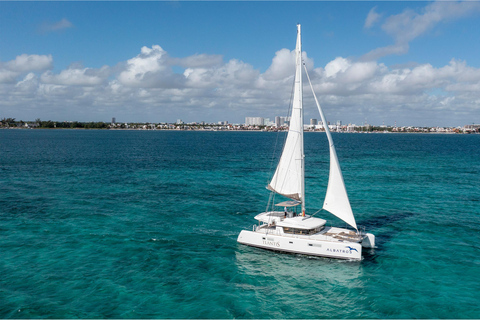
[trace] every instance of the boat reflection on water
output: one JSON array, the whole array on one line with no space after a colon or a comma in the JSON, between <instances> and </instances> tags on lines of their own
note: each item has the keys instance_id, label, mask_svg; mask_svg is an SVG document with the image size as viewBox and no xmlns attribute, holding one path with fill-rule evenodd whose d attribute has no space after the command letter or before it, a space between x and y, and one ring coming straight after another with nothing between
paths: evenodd
<instances>
[{"instance_id":1,"label":"boat reflection on water","mask_svg":"<svg viewBox=\"0 0 480 320\"><path fill-rule=\"evenodd\" d=\"M362 276L362 269L360 261L352 260L352 261L296 254L286 254L274 252L268 252L263 249L239 246L237 251L235 252L236 262L238 269L248 275L254 276L261 275L265 276L299 278L303 277L314 278L318 281L322 279L329 281L346 282L350 283L354 280Z\"/></svg>"},{"instance_id":2,"label":"boat reflection on water","mask_svg":"<svg viewBox=\"0 0 480 320\"><path fill-rule=\"evenodd\" d=\"M295 254L288 254L273 252L258 252L265 250L240 245L235 253L237 275L232 280L239 289L245 292L250 291L254 298L263 302L270 307L265 316L269 317L298 318L313 317L317 318L328 317L329 312L337 317L352 317L357 310L360 301L364 299L365 283L364 267L360 261L348 261ZM283 311L275 310L275 306L280 307Z\"/></svg>"}]
</instances>

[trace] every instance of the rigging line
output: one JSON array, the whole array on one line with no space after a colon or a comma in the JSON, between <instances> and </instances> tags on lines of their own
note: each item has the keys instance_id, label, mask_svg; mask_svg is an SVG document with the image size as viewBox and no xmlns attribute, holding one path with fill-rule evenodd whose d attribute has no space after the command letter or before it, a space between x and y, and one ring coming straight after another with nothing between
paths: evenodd
<instances>
[{"instance_id":1,"label":"rigging line","mask_svg":"<svg viewBox=\"0 0 480 320\"><path fill-rule=\"evenodd\" d=\"M312 217L316 215L318 213L323 210L323 209L324 208L320 209L314 213L310 215Z\"/></svg>"},{"instance_id":2,"label":"rigging line","mask_svg":"<svg viewBox=\"0 0 480 320\"><path fill-rule=\"evenodd\" d=\"M320 116L322 120L323 126L325 130L329 143L329 144L333 149L334 147L333 141L331 138L330 131L329 131L327 122L319 103L312 85L306 66L304 61L302 61L305 71L305 73L309 82L311 90L319 112Z\"/></svg>"},{"instance_id":3,"label":"rigging line","mask_svg":"<svg viewBox=\"0 0 480 320\"><path fill-rule=\"evenodd\" d=\"M272 191L269 196L269 201L268 199L267 207L265 212L269 212L268 209L271 202L272 202L272 208L273 206L273 199L271 198L274 198L274 195ZM269 225L271 222L272 217L270 215L268 222Z\"/></svg>"}]
</instances>

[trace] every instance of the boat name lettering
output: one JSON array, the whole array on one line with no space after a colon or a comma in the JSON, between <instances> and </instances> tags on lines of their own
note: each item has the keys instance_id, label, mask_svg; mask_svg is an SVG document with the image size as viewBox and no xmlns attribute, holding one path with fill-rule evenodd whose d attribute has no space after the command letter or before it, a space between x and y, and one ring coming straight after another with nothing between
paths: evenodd
<instances>
[{"instance_id":1,"label":"boat name lettering","mask_svg":"<svg viewBox=\"0 0 480 320\"><path fill-rule=\"evenodd\" d=\"M279 242L271 241L263 240L263 244L265 245L269 245L273 246L280 247L280 243Z\"/></svg>"},{"instance_id":2,"label":"boat name lettering","mask_svg":"<svg viewBox=\"0 0 480 320\"><path fill-rule=\"evenodd\" d=\"M345 253L350 254L353 252L349 249L343 249L327 248L326 250L327 252L338 253Z\"/></svg>"}]
</instances>

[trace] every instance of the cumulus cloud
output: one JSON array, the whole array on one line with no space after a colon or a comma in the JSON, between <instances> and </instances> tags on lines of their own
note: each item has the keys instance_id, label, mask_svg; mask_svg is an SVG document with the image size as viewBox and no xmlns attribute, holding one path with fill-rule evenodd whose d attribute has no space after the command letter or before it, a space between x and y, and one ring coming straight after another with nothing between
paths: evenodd
<instances>
[{"instance_id":1,"label":"cumulus cloud","mask_svg":"<svg viewBox=\"0 0 480 320\"><path fill-rule=\"evenodd\" d=\"M431 30L440 23L462 18L471 15L476 14L480 12L480 2L471 1L459 2L441 1L429 4L418 13L411 9L405 9L402 13L388 17L382 25L382 30L393 38L395 42L393 45L375 49L366 54L361 58L364 60L374 60L387 55L395 54L399 55L408 52L410 42L420 36ZM365 26L371 27L378 17L373 8L369 13L365 22Z\"/></svg>"},{"instance_id":2,"label":"cumulus cloud","mask_svg":"<svg viewBox=\"0 0 480 320\"><path fill-rule=\"evenodd\" d=\"M251 85L251 83L257 79L259 72L254 70L252 66L235 59L233 59L228 62L220 66L216 66L211 68L189 68L185 70L184 74L186 81L185 86L197 88L200 87L221 87L242 86Z\"/></svg>"},{"instance_id":3,"label":"cumulus cloud","mask_svg":"<svg viewBox=\"0 0 480 320\"><path fill-rule=\"evenodd\" d=\"M141 53L135 57L128 60L125 65L124 69L120 73L118 77L119 82L126 86L137 87L177 87L182 85L182 77L177 74L174 74L169 63L169 58L166 52L159 45L155 45L149 48L145 46L141 48Z\"/></svg>"},{"instance_id":4,"label":"cumulus cloud","mask_svg":"<svg viewBox=\"0 0 480 320\"><path fill-rule=\"evenodd\" d=\"M196 54L185 58L170 58L170 64L174 65L178 65L187 68L198 68L218 66L223 63L223 56L219 55Z\"/></svg>"},{"instance_id":5,"label":"cumulus cloud","mask_svg":"<svg viewBox=\"0 0 480 320\"><path fill-rule=\"evenodd\" d=\"M106 66L99 69L84 68L77 66L71 66L70 68L63 70L58 74L53 74L52 72L48 71L42 74L41 77L42 82L50 84L53 84L69 86L93 86L102 84L107 79L110 74L110 68Z\"/></svg>"},{"instance_id":6,"label":"cumulus cloud","mask_svg":"<svg viewBox=\"0 0 480 320\"><path fill-rule=\"evenodd\" d=\"M351 63L346 59L341 57L337 57L337 58L330 62L325 66L325 75L327 78L336 77L337 73L341 72L345 72L351 65Z\"/></svg>"},{"instance_id":7,"label":"cumulus cloud","mask_svg":"<svg viewBox=\"0 0 480 320\"><path fill-rule=\"evenodd\" d=\"M20 72L39 71L49 69L53 67L52 63L53 60L51 55L31 55L23 54L16 57L15 60L10 61L5 64L5 68L14 72Z\"/></svg>"},{"instance_id":8,"label":"cumulus cloud","mask_svg":"<svg viewBox=\"0 0 480 320\"><path fill-rule=\"evenodd\" d=\"M12 83L16 81L18 77L25 73L38 71L42 71L53 68L53 60L51 55L31 55L23 54L18 56L13 60L2 63L0 61L0 83Z\"/></svg>"},{"instance_id":9,"label":"cumulus cloud","mask_svg":"<svg viewBox=\"0 0 480 320\"><path fill-rule=\"evenodd\" d=\"M28 73L24 78L24 79L19 81L16 85L16 88L18 88L23 91L31 92L35 91L38 87L39 83L38 77L33 73Z\"/></svg>"},{"instance_id":10,"label":"cumulus cloud","mask_svg":"<svg viewBox=\"0 0 480 320\"><path fill-rule=\"evenodd\" d=\"M270 66L267 70L262 76L262 78L269 81L273 81L284 80L290 78L294 76L295 64L295 50L290 51L290 50L284 48L276 52L274 57ZM306 65L307 69L311 69L313 65L313 60L309 59L306 52L302 52L302 59Z\"/></svg>"},{"instance_id":11,"label":"cumulus cloud","mask_svg":"<svg viewBox=\"0 0 480 320\"><path fill-rule=\"evenodd\" d=\"M52 56L22 55L11 61L0 64L0 105L3 111L24 110L26 116L19 115L15 118L33 119L50 117L45 113L49 109L53 117L80 120L88 114L106 118L123 116L126 121L169 121L188 115L194 120L217 120L241 121L246 116L267 116L284 115L289 103L294 71L294 53L287 49L281 49L274 54L269 68L263 74L250 64L236 59L225 61L219 56L198 54L182 58L171 57L158 44L151 47L143 47L138 55L113 67L89 68L75 63L57 73L49 70L53 64ZM442 113L463 110L467 117L480 112L480 69L469 66L466 61L452 59L447 65L437 68L427 63L388 67L375 61L357 61L350 58L337 57L320 67L314 67L313 61L303 52L303 58L309 71L315 90L331 121L342 119L346 121L362 120L368 115L390 116L411 110L412 117L433 118ZM309 104L314 105L306 81L304 99L306 107L306 117L316 117L315 108L309 108ZM42 110L42 114L36 113L27 107L34 105Z\"/></svg>"},{"instance_id":12,"label":"cumulus cloud","mask_svg":"<svg viewBox=\"0 0 480 320\"><path fill-rule=\"evenodd\" d=\"M265 73L263 78L267 80L275 80L284 79L293 76L293 72L295 64L295 52L287 49L281 49L275 53L275 57L272 59L272 63Z\"/></svg>"},{"instance_id":13,"label":"cumulus cloud","mask_svg":"<svg viewBox=\"0 0 480 320\"><path fill-rule=\"evenodd\" d=\"M10 70L6 69L0 67L0 84L3 83L14 83L16 80L18 76L18 73Z\"/></svg>"},{"instance_id":14,"label":"cumulus cloud","mask_svg":"<svg viewBox=\"0 0 480 320\"><path fill-rule=\"evenodd\" d=\"M480 113L480 70L467 65L465 61L451 60L448 65L437 68L428 63L409 66L386 67L383 63L355 61L347 58L337 57L322 68L314 69L318 76L313 84L322 104L328 109L328 114L335 119L342 119L346 121L365 118L378 122L387 119L403 120L405 124L426 125L435 121L443 121L442 125L449 121L468 121L465 116L460 120L460 114L474 116L474 112ZM307 91L303 96L308 105L309 100ZM405 123L406 114L410 114L409 121Z\"/></svg>"}]
</instances>

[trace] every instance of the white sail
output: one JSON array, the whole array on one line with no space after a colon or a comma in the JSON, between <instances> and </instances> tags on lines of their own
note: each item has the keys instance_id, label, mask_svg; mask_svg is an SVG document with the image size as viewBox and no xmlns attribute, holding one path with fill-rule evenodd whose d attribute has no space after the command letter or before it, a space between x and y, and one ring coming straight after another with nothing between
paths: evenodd
<instances>
[{"instance_id":1,"label":"white sail","mask_svg":"<svg viewBox=\"0 0 480 320\"><path fill-rule=\"evenodd\" d=\"M347 193L334 145L329 136L330 152L330 167L329 180L323 208L341 219L353 227L358 230L356 223Z\"/></svg>"},{"instance_id":2,"label":"white sail","mask_svg":"<svg viewBox=\"0 0 480 320\"><path fill-rule=\"evenodd\" d=\"M288 134L280 160L274 175L270 183L267 188L273 191L289 198L301 201L303 210L305 205L304 196L304 162L303 139L303 105L302 82L301 59L301 34L300 25L297 25L296 60L296 67L294 91L294 95L292 109Z\"/></svg>"},{"instance_id":3,"label":"white sail","mask_svg":"<svg viewBox=\"0 0 480 320\"><path fill-rule=\"evenodd\" d=\"M310 84L322 121L323 125L325 129L329 144L330 158L330 166L329 179L325 198L323 208L344 221L351 226L358 230L347 193L340 166L333 141L322 109L318 101L309 78L308 73L305 66L306 74Z\"/></svg>"}]
</instances>

